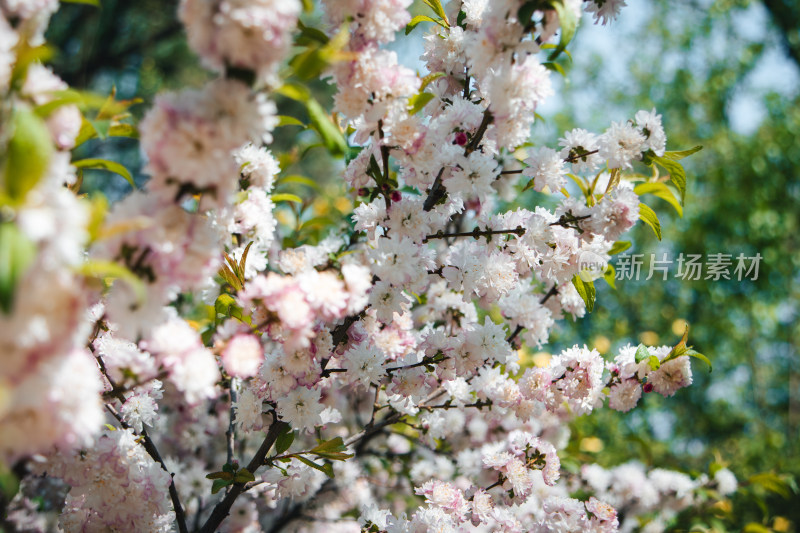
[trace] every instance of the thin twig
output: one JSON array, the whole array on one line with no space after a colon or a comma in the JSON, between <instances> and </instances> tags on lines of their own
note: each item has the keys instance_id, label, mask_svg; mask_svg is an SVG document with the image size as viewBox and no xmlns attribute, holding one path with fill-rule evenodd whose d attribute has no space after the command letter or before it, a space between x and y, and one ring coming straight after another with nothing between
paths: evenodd
<instances>
[{"instance_id":1,"label":"thin twig","mask_svg":"<svg viewBox=\"0 0 800 533\"><path fill-rule=\"evenodd\" d=\"M230 397L229 424L226 434L227 440L227 463L232 465L235 451L235 423L236 413L235 409L236 399L236 378L231 375L230 382L230 387L229 391Z\"/></svg>"},{"instance_id":2,"label":"thin twig","mask_svg":"<svg viewBox=\"0 0 800 533\"><path fill-rule=\"evenodd\" d=\"M170 484L168 490L172 501L179 530L180 533L188 533L185 515L174 481L174 474L170 472L160 455L154 443L143 427L140 435L142 438L142 444L145 450L151 457L155 461L160 465L162 469L170 475ZM117 391L117 398L122 404L127 400L124 395L114 381L108 374L104 362L100 356L95 356L102 373L111 386L113 391ZM109 411L118 421L124 429L132 429L130 425L125 422L122 417L111 405L107 403L106 407Z\"/></svg>"}]
</instances>

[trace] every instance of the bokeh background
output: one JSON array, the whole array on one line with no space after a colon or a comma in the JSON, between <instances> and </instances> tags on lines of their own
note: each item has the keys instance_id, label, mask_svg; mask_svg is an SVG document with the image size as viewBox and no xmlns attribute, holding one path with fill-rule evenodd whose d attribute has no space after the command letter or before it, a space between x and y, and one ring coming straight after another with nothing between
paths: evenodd
<instances>
[{"instance_id":1,"label":"bokeh background","mask_svg":"<svg viewBox=\"0 0 800 533\"><path fill-rule=\"evenodd\" d=\"M631 0L618 21L606 27L593 26L586 17L570 49L575 63L565 63L567 77L554 76L557 93L539 112L543 118L534 125L534 142L555 145L561 132L574 126L601 132L613 121L627 120L639 109L657 108L663 116L670 150L685 149L700 144L704 150L684 161L690 181L682 219L665 202L650 195L646 200L662 218L663 242L658 242L648 227L636 227L632 252L645 254L644 273L651 253L676 259L679 254L762 254L758 280L680 280L674 262L667 279L617 280L616 291L600 280L595 311L585 319L561 325L548 351L584 342L611 357L623 343L676 344L686 323L691 324L690 343L714 362L712 374L700 361L693 362L695 384L667 400L647 394L643 407L626 414L602 411L574 423L570 455L611 466L632 458L698 475L719 464L732 469L740 480L742 490L724 505L684 513L675 529L686 530L699 523L721 530L738 531L746 522L760 524L764 531L796 531L800 522L800 494L795 483L800 475L800 307L800 3L793 0ZM52 62L54 70L72 86L107 93L115 86L120 98L142 98L132 111L140 117L158 91L198 84L209 77L188 48L176 14L177 0L101 0L102 8L66 3L53 19L47 38L60 52ZM311 132L275 139L284 173L309 176L320 184L321 194L307 205L310 214L342 222L353 207L337 176L343 164L315 147ZM81 157L102 157L124 163L144 183L137 143L133 139L113 138L84 144ZM83 187L87 194L101 192L113 201L130 192L125 180L107 173L87 171ZM394 47L406 64L421 69L422 31ZM291 100L278 100L280 113L304 119L304 110ZM319 101L329 102L335 88L316 81L311 86ZM530 190L515 201L528 207L542 199ZM283 186L309 199L311 191L296 183ZM413 8L419 15L426 9L418 1Z\"/></svg>"}]
</instances>

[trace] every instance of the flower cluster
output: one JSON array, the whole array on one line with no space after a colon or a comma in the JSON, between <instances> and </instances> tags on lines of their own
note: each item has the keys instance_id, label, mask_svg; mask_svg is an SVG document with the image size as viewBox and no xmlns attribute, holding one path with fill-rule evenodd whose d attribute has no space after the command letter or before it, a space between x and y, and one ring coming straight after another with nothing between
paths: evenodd
<instances>
[{"instance_id":1,"label":"flower cluster","mask_svg":"<svg viewBox=\"0 0 800 533\"><path fill-rule=\"evenodd\" d=\"M168 532L172 530L174 515L167 492L171 480L169 474L149 456L137 441L136 435L130 430L109 431L98 439L94 447L74 455L55 456L39 467L49 475L62 478L71 487L58 525L65 531L99 531L103 530Z\"/></svg>"}]
</instances>

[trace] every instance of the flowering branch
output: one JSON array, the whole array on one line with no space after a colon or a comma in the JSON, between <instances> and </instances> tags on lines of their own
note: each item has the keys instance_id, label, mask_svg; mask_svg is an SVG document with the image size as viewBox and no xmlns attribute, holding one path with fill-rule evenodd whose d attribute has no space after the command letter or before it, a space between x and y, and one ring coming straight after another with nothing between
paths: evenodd
<instances>
[{"instance_id":1,"label":"flowering branch","mask_svg":"<svg viewBox=\"0 0 800 533\"><path fill-rule=\"evenodd\" d=\"M481 230L477 227L470 232L462 232L446 233L441 230L435 234L426 236L423 240L423 242L427 242L432 239L443 239L453 237L472 237L477 240L481 237L487 237L487 241L492 235L507 234L514 234L518 236L521 236L525 234L525 228L519 226L513 229L487 230Z\"/></svg>"}]
</instances>

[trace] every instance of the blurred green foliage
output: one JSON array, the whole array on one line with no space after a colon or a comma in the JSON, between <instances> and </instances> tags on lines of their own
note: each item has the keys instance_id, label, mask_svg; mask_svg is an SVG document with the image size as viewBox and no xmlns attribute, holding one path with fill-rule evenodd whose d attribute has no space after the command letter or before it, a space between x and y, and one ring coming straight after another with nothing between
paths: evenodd
<instances>
[{"instance_id":1,"label":"blurred green foliage","mask_svg":"<svg viewBox=\"0 0 800 533\"><path fill-rule=\"evenodd\" d=\"M792 37L774 29L760 2L718 1L706 7L691 2L653 1L640 10L644 24L615 36L617 43L636 43L636 52L622 59L593 53L594 43L579 36L572 49L577 64L570 69L564 107L554 119L557 131L579 126L601 130L608 125L609 109L621 110L612 120L627 118L638 109L656 107L663 116L670 150L702 144L705 149L683 161L690 179L683 219L668 219L669 205L650 196L643 198L661 215L664 240L658 244L648 227L637 226L632 252L645 254L644 275L648 272L649 255L667 253L673 260L668 280L617 280L617 292L599 281L596 311L561 334L556 344L591 341L600 349L617 348L623 342L673 344L679 339L684 319L691 325L690 344L713 360L714 370L710 375L702 363L693 362L695 384L667 400L647 395L644 408L624 415L603 411L575 423L576 443L584 435L599 436L607 445L598 459L613 465L635 456L645 462L700 473L717 461L732 469L744 486L731 505L687 513L675 526L680 531L700 524L738 532L750 521L778 531L799 527L800 513L797 488L783 496L764 488L761 478L749 478L760 472L787 474L796 480L800 472L800 368L797 351L800 346L799 295L800 251L798 205L800 198L800 88L780 93L758 88L797 76L797 64L785 58L782 72L764 71L784 49L796 59L789 47ZM680 254L730 254L763 255L757 281L674 279ZM744 117L758 125L749 133L735 133L734 125L744 111L734 109L737 98L764 112L762 116ZM616 71L615 61L629 74L621 80L607 73ZM800 7L794 6L794 21L800 20ZM586 114L587 102L596 105Z\"/></svg>"}]
</instances>

